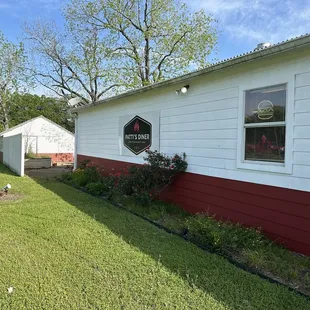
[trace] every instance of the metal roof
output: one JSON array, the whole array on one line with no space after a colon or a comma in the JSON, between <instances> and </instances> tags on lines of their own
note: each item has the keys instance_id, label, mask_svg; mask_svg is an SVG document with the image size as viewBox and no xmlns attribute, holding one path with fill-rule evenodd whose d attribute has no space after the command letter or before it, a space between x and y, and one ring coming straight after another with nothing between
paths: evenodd
<instances>
[{"instance_id":1,"label":"metal roof","mask_svg":"<svg viewBox=\"0 0 310 310\"><path fill-rule=\"evenodd\" d=\"M131 90L127 92L100 100L95 103L89 104L82 106L73 108L72 111L77 112L81 110L99 105L123 98L140 93L145 92L149 90L182 82L195 77L206 74L210 74L210 73L243 63L256 60L270 56L288 51L294 49L305 46L310 45L310 34L306 32L306 34L293 38L280 42L276 44L272 44L271 46L256 50L254 50L211 64L204 68L200 70L194 71L187 74L163 81L146 86L136 89Z\"/></svg>"}]
</instances>

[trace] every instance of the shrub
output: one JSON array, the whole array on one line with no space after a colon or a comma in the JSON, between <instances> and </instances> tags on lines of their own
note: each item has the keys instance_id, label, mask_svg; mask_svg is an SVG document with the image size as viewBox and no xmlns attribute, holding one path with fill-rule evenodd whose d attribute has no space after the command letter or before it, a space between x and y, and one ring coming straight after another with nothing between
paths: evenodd
<instances>
[{"instance_id":1,"label":"shrub","mask_svg":"<svg viewBox=\"0 0 310 310\"><path fill-rule=\"evenodd\" d=\"M69 184L72 180L72 174L71 172L67 172L65 173L64 173L58 176L57 179L62 182L68 183L69 181Z\"/></svg>"},{"instance_id":2,"label":"shrub","mask_svg":"<svg viewBox=\"0 0 310 310\"><path fill-rule=\"evenodd\" d=\"M98 171L98 168L94 166L86 166L85 168L81 168L81 167L75 170L72 174L72 179L75 184L82 187L87 185L88 183L99 182L101 177Z\"/></svg>"},{"instance_id":3,"label":"shrub","mask_svg":"<svg viewBox=\"0 0 310 310\"><path fill-rule=\"evenodd\" d=\"M172 175L179 172L185 172L187 169L188 164L185 160L186 158L186 154L184 153L180 155L176 154L172 157L170 157L164 154L157 151L146 150L146 152L147 156L143 158L151 167L153 171L157 170L161 170L162 173L164 169L165 175L166 176Z\"/></svg>"},{"instance_id":4,"label":"shrub","mask_svg":"<svg viewBox=\"0 0 310 310\"><path fill-rule=\"evenodd\" d=\"M185 225L189 235L189 237L203 244L207 244L218 250L223 251L228 250L233 251L240 250L245 248L250 249L255 249L267 241L258 229L241 227L241 225L228 222L217 221L212 217L204 215L195 215L197 216L187 217Z\"/></svg>"},{"instance_id":5,"label":"shrub","mask_svg":"<svg viewBox=\"0 0 310 310\"><path fill-rule=\"evenodd\" d=\"M85 159L87 160L83 160L79 162L79 164L78 168L83 169L85 169L88 165L90 161L91 160Z\"/></svg>"},{"instance_id":6,"label":"shrub","mask_svg":"<svg viewBox=\"0 0 310 310\"><path fill-rule=\"evenodd\" d=\"M131 196L141 203L146 205L150 203L153 199L157 198L158 194L169 184L171 184L176 176L180 173L186 171L187 167L186 156L184 152L181 156L177 154L172 157L170 157L155 150L156 151L147 150L146 152L147 156L144 158L146 162L143 166L132 166L126 171L118 172L112 175L115 178L114 185L119 191L121 193L125 195Z\"/></svg>"},{"instance_id":7,"label":"shrub","mask_svg":"<svg viewBox=\"0 0 310 310\"><path fill-rule=\"evenodd\" d=\"M101 179L102 189L102 194L109 197L113 194L114 186L114 181L115 181L113 177L109 176L106 176Z\"/></svg>"},{"instance_id":8,"label":"shrub","mask_svg":"<svg viewBox=\"0 0 310 310\"><path fill-rule=\"evenodd\" d=\"M110 177L113 179L113 184L114 190L122 194L127 196L131 196L133 194L132 179L132 175L127 171L120 171L122 172L117 172L113 174L112 173Z\"/></svg>"},{"instance_id":9,"label":"shrub","mask_svg":"<svg viewBox=\"0 0 310 310\"><path fill-rule=\"evenodd\" d=\"M37 156L33 153L27 152L29 153L25 153L25 157L24 155L25 159L35 159L36 157Z\"/></svg>"},{"instance_id":10,"label":"shrub","mask_svg":"<svg viewBox=\"0 0 310 310\"><path fill-rule=\"evenodd\" d=\"M89 193L93 195L102 195L103 191L103 184L100 182L91 182L86 185L86 188Z\"/></svg>"},{"instance_id":11,"label":"shrub","mask_svg":"<svg viewBox=\"0 0 310 310\"><path fill-rule=\"evenodd\" d=\"M109 197L112 193L114 185L114 179L110 177L102 177L100 181L96 182L92 182L87 184L86 187L87 190L90 194L95 195L104 195Z\"/></svg>"},{"instance_id":12,"label":"shrub","mask_svg":"<svg viewBox=\"0 0 310 310\"><path fill-rule=\"evenodd\" d=\"M131 196L142 204L147 206L153 199L157 198L158 194L169 184L171 184L176 176L180 173L186 171L187 167L186 156L184 152L182 155L175 154L174 156L170 157L155 150L156 151L147 150L145 159L146 163L144 165L136 166L132 166L127 170L112 174L108 177L101 177L97 167L89 165L89 160L81 161L78 168L72 174L70 178L75 185L86 188L91 194L98 195L102 195L103 194L109 197L118 193L128 196ZM67 181L65 176L63 181Z\"/></svg>"}]
</instances>

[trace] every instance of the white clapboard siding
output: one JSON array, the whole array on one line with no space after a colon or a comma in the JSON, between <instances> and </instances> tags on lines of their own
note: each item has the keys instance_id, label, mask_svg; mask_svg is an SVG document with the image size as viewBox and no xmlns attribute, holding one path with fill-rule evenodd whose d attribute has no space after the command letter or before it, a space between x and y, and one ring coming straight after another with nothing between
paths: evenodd
<instances>
[{"instance_id":1,"label":"white clapboard siding","mask_svg":"<svg viewBox=\"0 0 310 310\"><path fill-rule=\"evenodd\" d=\"M223 100L205 102L197 104L193 104L185 106L178 106L171 109L163 110L161 111L161 115L164 119L164 117L175 116L181 116L190 114L195 113L200 113L214 111L223 111L227 109L237 108L238 104L238 97L234 97L236 98L221 99Z\"/></svg>"},{"instance_id":2,"label":"white clapboard siding","mask_svg":"<svg viewBox=\"0 0 310 310\"><path fill-rule=\"evenodd\" d=\"M235 139L221 139L217 137L216 139L200 139L195 140L195 139L190 140L182 139L183 140L177 139L171 139L169 140L161 139L160 143L161 147L180 147L184 149L185 148L209 148L218 149L216 148L223 149L236 149L237 144L237 140Z\"/></svg>"},{"instance_id":3,"label":"white clapboard siding","mask_svg":"<svg viewBox=\"0 0 310 310\"><path fill-rule=\"evenodd\" d=\"M294 129L294 137L309 139L310 139L310 126L295 126Z\"/></svg>"},{"instance_id":4,"label":"white clapboard siding","mask_svg":"<svg viewBox=\"0 0 310 310\"><path fill-rule=\"evenodd\" d=\"M310 166L310 152L299 152L295 151L294 154L293 158L293 162L294 164Z\"/></svg>"},{"instance_id":5,"label":"white clapboard siding","mask_svg":"<svg viewBox=\"0 0 310 310\"><path fill-rule=\"evenodd\" d=\"M91 126L93 122L99 121L101 125L105 126L110 125L110 127L118 124L118 119L117 117L111 118L102 118L102 115L100 118L100 115L95 115L93 116L89 116L81 119L80 122L85 126L89 125Z\"/></svg>"},{"instance_id":6,"label":"white clapboard siding","mask_svg":"<svg viewBox=\"0 0 310 310\"><path fill-rule=\"evenodd\" d=\"M118 153L118 144L116 145L98 145L97 151L98 149L98 151L107 150L117 151Z\"/></svg>"},{"instance_id":7,"label":"white clapboard siding","mask_svg":"<svg viewBox=\"0 0 310 310\"><path fill-rule=\"evenodd\" d=\"M84 131L83 132L84 135L91 135L98 134L96 135L103 134L115 134L113 133L118 132L118 128L113 127L109 127L101 126L98 128L97 129L95 133L90 125L90 127Z\"/></svg>"},{"instance_id":8,"label":"white clapboard siding","mask_svg":"<svg viewBox=\"0 0 310 310\"><path fill-rule=\"evenodd\" d=\"M226 98L217 100L210 100L208 101L206 97L203 102L195 102L195 104L191 104L183 105L182 107L181 103L176 107L168 109L162 110L161 116L164 117L183 115L186 115L192 113L199 113L213 111L219 111L238 107L238 97L228 97L230 98Z\"/></svg>"},{"instance_id":9,"label":"white clapboard siding","mask_svg":"<svg viewBox=\"0 0 310 310\"><path fill-rule=\"evenodd\" d=\"M308 86L296 87L295 94L295 98L296 100L309 99L310 97L310 85L306 85Z\"/></svg>"},{"instance_id":10,"label":"white clapboard siding","mask_svg":"<svg viewBox=\"0 0 310 310\"><path fill-rule=\"evenodd\" d=\"M185 83L170 85L127 97L88 109L79 111L78 132L79 137L78 154L128 162L142 163L144 158L121 155L120 149L119 124L120 117L158 111L160 116L160 151L170 155L185 152L187 156L189 172L218 177L270 185L310 191L310 69L310 53L301 53L299 57L293 57L288 54L278 57L250 63L192 79ZM292 165L289 172L281 173L247 169L237 168L237 153L241 148L237 141L239 136L238 120L243 119L242 113L243 105L243 85L247 85L248 89L273 85L275 80L280 80L284 83L288 83L288 102L290 114L287 123L290 141L293 149L287 150L287 154L292 153ZM175 90L187 84L191 85L188 92L184 94L176 95Z\"/></svg>"},{"instance_id":11,"label":"white clapboard siding","mask_svg":"<svg viewBox=\"0 0 310 310\"><path fill-rule=\"evenodd\" d=\"M305 180L310 180L310 71L295 75L295 99L294 132L293 157L293 176Z\"/></svg>"},{"instance_id":12,"label":"white clapboard siding","mask_svg":"<svg viewBox=\"0 0 310 310\"><path fill-rule=\"evenodd\" d=\"M302 100L296 100L295 103L295 111L296 113L301 112L310 112L310 99L306 99Z\"/></svg>"},{"instance_id":13,"label":"white clapboard siding","mask_svg":"<svg viewBox=\"0 0 310 310\"><path fill-rule=\"evenodd\" d=\"M205 148L177 147L165 147L161 146L161 151L165 153L174 153L172 152L180 153L184 152L188 155L193 156L206 157L224 159L235 159L236 157L236 150L226 149L217 149Z\"/></svg>"},{"instance_id":14,"label":"white clapboard siding","mask_svg":"<svg viewBox=\"0 0 310 310\"><path fill-rule=\"evenodd\" d=\"M310 112L310 72L305 72L300 74L296 74L295 79L296 86L295 91L295 106L294 129L294 136L293 171L293 175L301 178L310 179Z\"/></svg>"},{"instance_id":15,"label":"white clapboard siding","mask_svg":"<svg viewBox=\"0 0 310 310\"><path fill-rule=\"evenodd\" d=\"M310 126L310 112L306 113L296 113L295 116L295 125L302 126Z\"/></svg>"},{"instance_id":16,"label":"white clapboard siding","mask_svg":"<svg viewBox=\"0 0 310 310\"><path fill-rule=\"evenodd\" d=\"M178 124L173 124L161 125L161 130L162 132L173 131L181 131L188 130L186 131L197 130L201 130L218 129L219 127L225 129L233 129L237 128L237 118L232 118L234 119L222 120L202 121L183 124L177 123Z\"/></svg>"},{"instance_id":17,"label":"white clapboard siding","mask_svg":"<svg viewBox=\"0 0 310 310\"><path fill-rule=\"evenodd\" d=\"M99 149L99 147L96 151L96 152L91 153L94 154L91 156L99 157L103 157L103 155L118 155L118 151L109 149L107 148L103 148ZM83 146L82 145L79 149L80 152L82 153L87 152L88 148Z\"/></svg>"},{"instance_id":18,"label":"white clapboard siding","mask_svg":"<svg viewBox=\"0 0 310 310\"><path fill-rule=\"evenodd\" d=\"M196 111L183 115L165 117L161 116L161 125L170 124L188 123L191 122L207 121L214 120L221 120L234 118L235 119L237 118L238 112L237 108L229 108L225 110L212 111L208 112L203 112L197 113Z\"/></svg>"},{"instance_id":19,"label":"white clapboard siding","mask_svg":"<svg viewBox=\"0 0 310 310\"><path fill-rule=\"evenodd\" d=\"M310 152L310 139L294 139L294 151L301 152Z\"/></svg>"},{"instance_id":20,"label":"white clapboard siding","mask_svg":"<svg viewBox=\"0 0 310 310\"><path fill-rule=\"evenodd\" d=\"M95 136L83 135L82 137L81 135L80 141L83 143L95 143L99 141L104 141L105 144L113 144L111 145L117 144L117 141L115 141L115 137L113 135L112 139L110 135L99 135Z\"/></svg>"},{"instance_id":21,"label":"white clapboard siding","mask_svg":"<svg viewBox=\"0 0 310 310\"><path fill-rule=\"evenodd\" d=\"M299 177L309 179L310 171L310 166L308 165L299 165L295 164L293 167L293 174L297 177Z\"/></svg>"},{"instance_id":22,"label":"white clapboard siding","mask_svg":"<svg viewBox=\"0 0 310 310\"><path fill-rule=\"evenodd\" d=\"M225 169L225 160L218 158L201 157L195 156L187 156L186 161L187 159L188 165L202 166L205 167L211 167ZM169 154L173 155L173 153L166 153Z\"/></svg>"},{"instance_id":23,"label":"white clapboard siding","mask_svg":"<svg viewBox=\"0 0 310 310\"><path fill-rule=\"evenodd\" d=\"M181 134L177 130L177 132L170 131L164 132L161 129L160 135L160 139L163 140L167 139L172 140L177 140L186 139L190 140L195 139L202 139L200 140L209 139L236 139L237 137L237 130L236 128L234 129L222 129L206 130L202 130L190 131L184 130Z\"/></svg>"},{"instance_id":24,"label":"white clapboard siding","mask_svg":"<svg viewBox=\"0 0 310 310\"><path fill-rule=\"evenodd\" d=\"M295 86L297 87L310 86L310 72L303 72L305 73L297 74L296 73L296 77L295 79L296 83Z\"/></svg>"}]
</instances>

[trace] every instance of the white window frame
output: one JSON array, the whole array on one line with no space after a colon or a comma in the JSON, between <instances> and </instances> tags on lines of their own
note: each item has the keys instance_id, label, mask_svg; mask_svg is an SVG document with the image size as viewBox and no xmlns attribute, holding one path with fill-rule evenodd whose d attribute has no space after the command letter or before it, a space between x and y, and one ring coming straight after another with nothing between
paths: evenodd
<instances>
[{"instance_id":1,"label":"white window frame","mask_svg":"<svg viewBox=\"0 0 310 310\"><path fill-rule=\"evenodd\" d=\"M239 88L238 136L237 143L238 143L237 152L237 168L240 169L250 170L273 173L286 174L292 174L293 135L293 119L294 97L294 76L286 77L286 79L280 77L276 77L272 74L267 75L265 71L266 77L256 80L251 80L247 81L245 80ZM244 120L245 106L245 97L246 91L274 86L284 84L286 85L286 97L285 122L276 122L272 124L272 127L285 125L285 158L283 163L245 160L245 124ZM247 124L248 128L252 126L256 128L257 124ZM266 123L266 127L271 126Z\"/></svg>"}]
</instances>

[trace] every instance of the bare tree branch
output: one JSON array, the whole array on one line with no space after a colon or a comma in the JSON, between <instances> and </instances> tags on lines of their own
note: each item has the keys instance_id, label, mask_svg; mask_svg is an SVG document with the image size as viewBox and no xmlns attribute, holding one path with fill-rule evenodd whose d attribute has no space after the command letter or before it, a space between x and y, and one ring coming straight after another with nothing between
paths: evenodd
<instances>
[{"instance_id":1,"label":"bare tree branch","mask_svg":"<svg viewBox=\"0 0 310 310\"><path fill-rule=\"evenodd\" d=\"M61 89L67 92L72 96L76 96L80 97L86 102L95 102L101 98L106 92L110 91L119 84L112 81L107 80L108 74L108 69L104 68L104 60L103 56L99 51L99 43L97 29L93 29L90 36L88 32L85 36L78 34L71 36L72 44L63 45L62 40L50 25L39 23L39 25L26 28L26 33L29 35L28 38L32 44L32 49L41 58L45 65L41 66L39 62L35 66L35 73L37 82L51 90L54 90L57 95L64 96ZM99 87L105 89L99 92Z\"/></svg>"},{"instance_id":2,"label":"bare tree branch","mask_svg":"<svg viewBox=\"0 0 310 310\"><path fill-rule=\"evenodd\" d=\"M216 29L213 24L215 20L202 11L191 13L187 7L173 0L107 0L103 1L87 0L72 0L65 12L71 28L80 31L88 27L97 29L101 34L100 40L102 44L109 47L108 60L115 71L130 80L126 85L138 87L187 72L193 63L203 67L207 62L207 57L216 43Z\"/></svg>"},{"instance_id":3,"label":"bare tree branch","mask_svg":"<svg viewBox=\"0 0 310 310\"><path fill-rule=\"evenodd\" d=\"M100 92L98 96L100 97L111 89L118 86L122 86L122 84L114 84L110 86L105 89L101 92Z\"/></svg>"}]
</instances>

